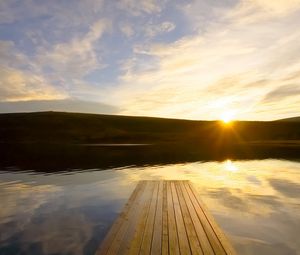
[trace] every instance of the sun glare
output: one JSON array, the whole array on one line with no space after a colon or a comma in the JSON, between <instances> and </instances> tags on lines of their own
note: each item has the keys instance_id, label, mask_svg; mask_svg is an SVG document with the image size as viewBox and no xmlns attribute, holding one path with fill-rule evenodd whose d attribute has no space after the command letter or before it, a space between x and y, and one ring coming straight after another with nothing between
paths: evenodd
<instances>
[{"instance_id":1,"label":"sun glare","mask_svg":"<svg viewBox=\"0 0 300 255\"><path fill-rule=\"evenodd\" d=\"M227 124L233 121L234 115L235 114L231 111L227 111L222 114L220 119L226 124Z\"/></svg>"}]
</instances>

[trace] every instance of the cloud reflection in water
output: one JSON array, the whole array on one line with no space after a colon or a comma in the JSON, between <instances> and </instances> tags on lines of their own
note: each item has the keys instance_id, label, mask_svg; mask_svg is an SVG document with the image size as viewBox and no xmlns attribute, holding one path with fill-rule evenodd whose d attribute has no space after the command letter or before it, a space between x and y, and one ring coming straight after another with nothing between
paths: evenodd
<instances>
[{"instance_id":1,"label":"cloud reflection in water","mask_svg":"<svg viewBox=\"0 0 300 255\"><path fill-rule=\"evenodd\" d=\"M69 175L63 174L55 174L49 175L6 172L1 173L0 190L0 254L93 254L103 237L139 180L146 179L187 179L191 180L220 225L226 232L240 254L299 254L300 246L298 239L300 232L300 203L299 199L300 177L300 163L296 162L280 160L270 160L233 161L229 160L222 162L198 162L183 164L173 164L161 166L130 167L123 169L114 169L105 171L75 172Z\"/></svg>"}]
</instances>

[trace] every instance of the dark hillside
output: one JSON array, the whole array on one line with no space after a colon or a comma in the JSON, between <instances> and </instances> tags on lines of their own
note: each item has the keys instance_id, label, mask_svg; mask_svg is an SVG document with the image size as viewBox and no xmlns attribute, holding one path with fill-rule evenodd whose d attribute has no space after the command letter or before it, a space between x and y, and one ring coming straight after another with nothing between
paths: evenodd
<instances>
[{"instance_id":1,"label":"dark hillside","mask_svg":"<svg viewBox=\"0 0 300 255\"><path fill-rule=\"evenodd\" d=\"M218 144L221 143L236 143L254 141L270 141L300 140L300 122L273 121L269 122L245 121L238 121L229 125L225 125L217 121L196 121L158 118L87 114L54 112L40 112L38 113L28 113L0 114L0 142L30 142L73 143L165 143L173 142L212 143Z\"/></svg>"},{"instance_id":2,"label":"dark hillside","mask_svg":"<svg viewBox=\"0 0 300 255\"><path fill-rule=\"evenodd\" d=\"M191 162L199 160L210 160L266 158L298 158L300 154L300 122L282 122L278 121L266 122L253 122L241 121L226 125L217 121L195 121L172 119L85 114L52 112L42 112L40 113L8 114L0 114L0 167L7 167L18 166L18 169L35 169L39 171L48 172L75 169L80 169L120 167L131 165L160 164ZM126 143L134 143L151 144L151 146L102 146L111 143L121 144Z\"/></svg>"},{"instance_id":3,"label":"dark hillside","mask_svg":"<svg viewBox=\"0 0 300 255\"><path fill-rule=\"evenodd\" d=\"M300 122L300 117L292 117L290 118L280 119L276 121L294 122Z\"/></svg>"}]
</instances>

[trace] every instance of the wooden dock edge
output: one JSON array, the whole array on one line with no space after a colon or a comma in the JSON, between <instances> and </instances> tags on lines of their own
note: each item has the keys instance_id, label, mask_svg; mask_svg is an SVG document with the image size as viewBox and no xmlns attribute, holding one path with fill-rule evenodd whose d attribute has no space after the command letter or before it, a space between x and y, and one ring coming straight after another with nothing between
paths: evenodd
<instances>
[{"instance_id":1,"label":"wooden dock edge","mask_svg":"<svg viewBox=\"0 0 300 255\"><path fill-rule=\"evenodd\" d=\"M98 255L124 255L128 254L175 255L179 254L190 255L235 255L237 254L230 242L209 211L207 207L199 197L198 193L190 181L186 180L141 180L137 185L121 212L111 227L95 254Z\"/></svg>"}]
</instances>

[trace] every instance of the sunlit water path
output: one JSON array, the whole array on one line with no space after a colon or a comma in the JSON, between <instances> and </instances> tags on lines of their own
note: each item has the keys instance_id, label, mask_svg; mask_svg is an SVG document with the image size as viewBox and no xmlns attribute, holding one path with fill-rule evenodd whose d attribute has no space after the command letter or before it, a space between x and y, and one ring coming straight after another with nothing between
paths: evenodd
<instances>
[{"instance_id":1,"label":"sunlit water path","mask_svg":"<svg viewBox=\"0 0 300 255\"><path fill-rule=\"evenodd\" d=\"M201 162L137 167L131 166L100 171L96 169L79 169L73 172L62 172L54 174L43 174L32 171L22 172L16 172L11 169L4 169L0 173L0 254L93 254L109 228L136 185L137 181L144 179L187 179L192 181L200 195L232 242L239 254L256 254L289 255L300 254L300 162L274 159L239 161L232 161L228 159L222 162Z\"/></svg>"}]
</instances>

